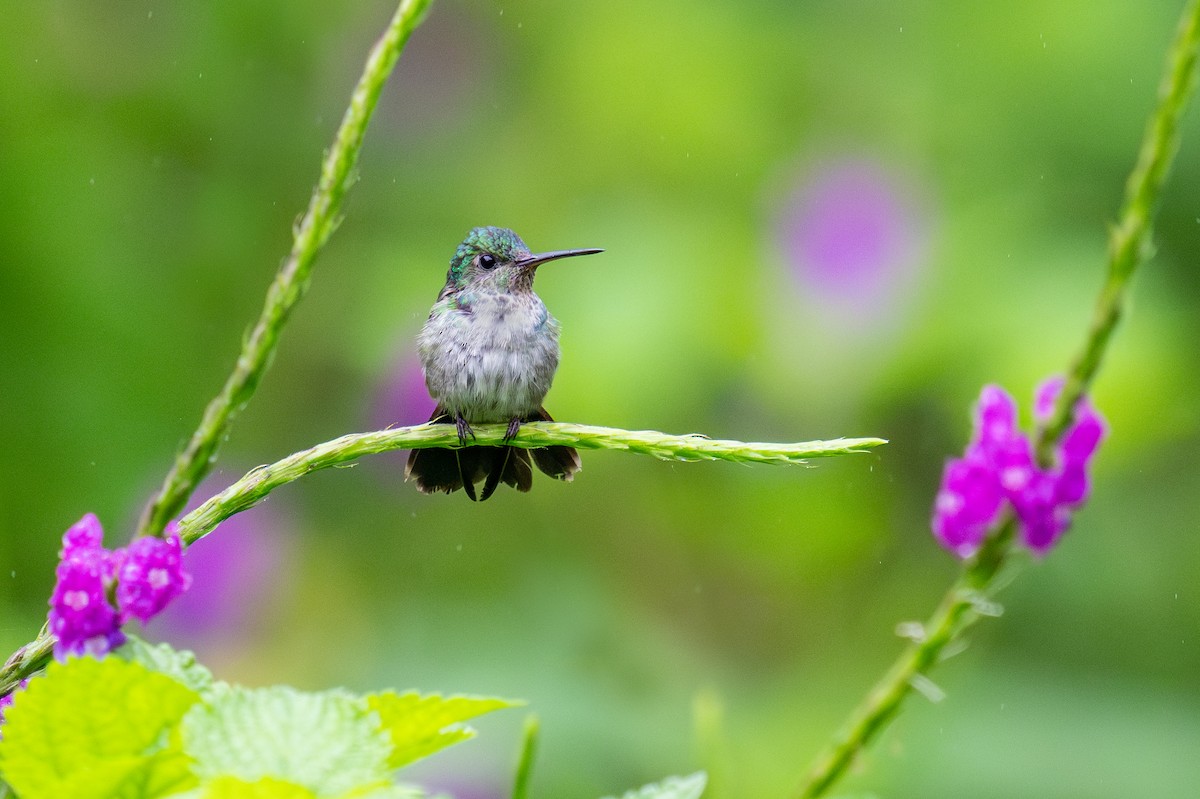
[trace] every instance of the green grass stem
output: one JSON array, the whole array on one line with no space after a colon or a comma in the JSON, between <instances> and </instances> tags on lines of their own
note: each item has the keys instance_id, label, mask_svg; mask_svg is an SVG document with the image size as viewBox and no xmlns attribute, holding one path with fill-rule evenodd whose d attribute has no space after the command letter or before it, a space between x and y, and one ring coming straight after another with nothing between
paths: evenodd
<instances>
[{"instance_id":1,"label":"green grass stem","mask_svg":"<svg viewBox=\"0 0 1200 799\"><path fill-rule=\"evenodd\" d=\"M215 461L218 449L235 417L252 396L275 351L281 331L293 309L306 292L314 259L339 222L343 197L354 181L354 169L369 121L384 86L409 36L420 22L432 0L402 0L383 34L372 48L332 144L323 161L319 179L307 209L293 231L293 247L268 290L261 316L246 338L234 368L219 393L207 406L199 425L175 461L158 492L144 510L135 535L160 535L168 522L178 514ZM51 657L54 639L44 626L36 640L16 651L0 670L0 697L9 694L20 681L43 668Z\"/></svg>"},{"instance_id":2,"label":"green grass stem","mask_svg":"<svg viewBox=\"0 0 1200 799\"><path fill-rule=\"evenodd\" d=\"M369 121L385 84L406 41L423 16L431 0L402 0L383 35L372 48L333 142L324 159L319 179L305 213L293 230L293 246L269 288L261 315L245 340L236 364L217 396L206 406L201 422L173 464L160 489L144 510L135 535L160 535L168 522L177 516L200 481L208 473L235 417L251 398L272 359L281 331L295 306L306 293L315 257L338 225L343 198L355 179L355 167Z\"/></svg>"},{"instance_id":3,"label":"green grass stem","mask_svg":"<svg viewBox=\"0 0 1200 799\"><path fill-rule=\"evenodd\" d=\"M713 439L698 434L672 435L654 431L640 431L556 422L524 424L511 444L527 448L561 444L587 449L608 449L649 455L665 460L688 461L722 460L736 463L803 464L810 459L865 452L887 442L877 438L850 438L787 444L758 443ZM220 522L257 504L274 490L318 470L349 464L364 456L396 450L458 446L457 432L452 425L421 425L347 435L295 453L275 463L256 468L179 520L182 540L189 545L215 529ZM0 670L0 696L10 693L19 681L44 667L51 656L54 639L44 627L36 640L17 651ZM507 426L502 424L474 425L475 438L471 445L496 445L502 443Z\"/></svg>"},{"instance_id":4,"label":"green grass stem","mask_svg":"<svg viewBox=\"0 0 1200 799\"><path fill-rule=\"evenodd\" d=\"M540 725L538 717L533 713L526 717L523 731L522 744L515 774L511 799L529 799L529 786L532 776L532 770L538 747Z\"/></svg>"},{"instance_id":5,"label":"green grass stem","mask_svg":"<svg viewBox=\"0 0 1200 799\"><path fill-rule=\"evenodd\" d=\"M1185 7L1159 90L1158 103L1146 129L1136 165L1130 176L1118 221L1111 231L1106 275L1085 340L1067 375L1065 386L1051 420L1037 435L1036 444L1040 459L1045 463L1070 422L1073 409L1095 378L1126 301L1131 277L1151 253L1152 224L1165 181L1180 141L1179 126L1195 84L1197 52L1200 47L1200 0L1191 0ZM925 634L908 646L857 707L812 766L796 795L804 799L823 796L897 712L919 678L925 677L942 658L948 646L985 613L979 611L990 606L989 597L997 589L997 578L1015 550L1015 522L1006 517L994 530L977 554L964 564L963 570L923 628Z\"/></svg>"},{"instance_id":6,"label":"green grass stem","mask_svg":"<svg viewBox=\"0 0 1200 799\"><path fill-rule=\"evenodd\" d=\"M863 452L887 442L877 438L857 438L787 444L753 443L708 438L700 435L672 435L654 431L640 431L556 422L540 422L523 425L511 444L529 449L549 445L570 445L584 449L610 449L649 455L665 460L688 461L721 460L739 463L802 464L810 459ZM349 463L364 456L393 450L459 446L454 425L426 424L372 432L346 435L291 455L275 463L256 468L179 520L183 540L189 544L209 533L223 520L255 505L275 489L315 471ZM471 445L498 445L504 442L506 424L473 425L475 437Z\"/></svg>"}]
</instances>

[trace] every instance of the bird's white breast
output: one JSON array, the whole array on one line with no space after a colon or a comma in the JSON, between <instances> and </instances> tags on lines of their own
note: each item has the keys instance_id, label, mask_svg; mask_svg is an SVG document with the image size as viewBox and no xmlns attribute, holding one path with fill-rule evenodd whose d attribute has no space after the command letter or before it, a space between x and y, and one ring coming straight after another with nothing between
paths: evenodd
<instances>
[{"instance_id":1,"label":"bird's white breast","mask_svg":"<svg viewBox=\"0 0 1200 799\"><path fill-rule=\"evenodd\" d=\"M462 414L469 422L504 422L533 413L539 408L550 386L559 359L558 326L537 295L500 294L476 298L466 310L453 309L431 315L417 341L430 393L447 412Z\"/></svg>"}]
</instances>

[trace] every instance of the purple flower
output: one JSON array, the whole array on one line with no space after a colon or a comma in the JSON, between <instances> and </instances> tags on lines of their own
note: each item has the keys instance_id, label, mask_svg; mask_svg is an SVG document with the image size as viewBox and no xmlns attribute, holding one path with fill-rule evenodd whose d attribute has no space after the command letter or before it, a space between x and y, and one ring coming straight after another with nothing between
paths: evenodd
<instances>
[{"instance_id":1,"label":"purple flower","mask_svg":"<svg viewBox=\"0 0 1200 799\"><path fill-rule=\"evenodd\" d=\"M994 473L986 463L974 458L948 460L943 475L942 484L935 501L934 533L943 544L961 557L972 555L982 542L990 525L999 512L1005 496Z\"/></svg>"},{"instance_id":2,"label":"purple flower","mask_svg":"<svg viewBox=\"0 0 1200 799\"><path fill-rule=\"evenodd\" d=\"M805 175L783 201L775 222L775 240L800 289L811 299L814 309L833 326L872 329L894 314L913 285L925 246L926 224L914 188L872 156L841 158L822 164Z\"/></svg>"},{"instance_id":3,"label":"purple flower","mask_svg":"<svg viewBox=\"0 0 1200 799\"><path fill-rule=\"evenodd\" d=\"M173 526L167 539L141 538L126 548L111 552L102 546L103 531L94 514L87 514L64 534L59 566L56 570L56 584L50 600L49 628L56 637L55 657L61 660L71 655L102 655L124 643L125 637L120 626L132 616L146 621L188 586L190 578L182 569L182 544ZM110 600L115 595L119 609Z\"/></svg>"},{"instance_id":4,"label":"purple flower","mask_svg":"<svg viewBox=\"0 0 1200 799\"><path fill-rule=\"evenodd\" d=\"M59 566L56 570L56 584L50 601L49 628L56 637L55 656L61 660L72 654L90 654L101 655L125 642L117 612L108 601L108 587L112 578L114 565L112 555L102 547L102 530L96 516L88 514L64 534Z\"/></svg>"},{"instance_id":5,"label":"purple flower","mask_svg":"<svg viewBox=\"0 0 1200 799\"><path fill-rule=\"evenodd\" d=\"M1085 399L1076 406L1074 418L1056 448L1054 464L1044 469L1036 461L1031 441L1016 427L1016 404L1002 388L990 385L983 388L974 416L974 435L963 459L948 461L935 504L932 526L935 536L948 549L963 558L975 553L1005 508L1011 508L1019 523L1022 542L1037 554L1045 554L1069 528L1072 511L1086 501L1090 488L1087 467L1106 431L1105 421ZM1063 386L1062 378L1053 378L1040 385L1035 396L1034 415L1042 422L1048 420Z\"/></svg>"},{"instance_id":6,"label":"purple flower","mask_svg":"<svg viewBox=\"0 0 1200 799\"><path fill-rule=\"evenodd\" d=\"M986 450L1007 447L1017 432L1017 409L1015 401L1000 387L988 384L982 389L980 397L975 409L975 423L973 444Z\"/></svg>"},{"instance_id":7,"label":"purple flower","mask_svg":"<svg viewBox=\"0 0 1200 799\"><path fill-rule=\"evenodd\" d=\"M1106 425L1103 418L1091 405L1085 402L1077 408L1074 423L1064 434L1059 446L1059 456L1064 466L1084 466L1095 453L1106 432Z\"/></svg>"},{"instance_id":8,"label":"purple flower","mask_svg":"<svg viewBox=\"0 0 1200 799\"><path fill-rule=\"evenodd\" d=\"M122 620L135 617L145 623L164 609L168 603L185 591L191 585L191 576L183 571L182 555L183 549L176 524L171 524L166 538L143 537L136 540L118 554L119 564L116 570L117 582L116 596Z\"/></svg>"},{"instance_id":9,"label":"purple flower","mask_svg":"<svg viewBox=\"0 0 1200 799\"><path fill-rule=\"evenodd\" d=\"M1073 505L1082 505L1091 490L1085 464L1078 464L1068 463L1058 472L1055 484L1055 500L1058 504Z\"/></svg>"},{"instance_id":10,"label":"purple flower","mask_svg":"<svg viewBox=\"0 0 1200 799\"><path fill-rule=\"evenodd\" d=\"M1106 432L1106 425L1103 419L1086 398L1082 398L1075 409L1073 423L1064 433L1060 442L1057 454L1060 460L1065 464L1083 465L1093 456ZM1065 382L1062 377L1052 377L1040 384L1035 394L1035 417L1042 423L1048 422Z\"/></svg>"},{"instance_id":11,"label":"purple flower","mask_svg":"<svg viewBox=\"0 0 1200 799\"><path fill-rule=\"evenodd\" d=\"M1053 546L1070 525L1070 506L1060 501L1057 476L1053 473L1038 470L1029 484L1021 492L1012 492L1009 496L1020 524L1022 541L1031 549L1039 554L1043 554Z\"/></svg>"},{"instance_id":12,"label":"purple flower","mask_svg":"<svg viewBox=\"0 0 1200 799\"><path fill-rule=\"evenodd\" d=\"M1064 379L1060 376L1055 376L1045 380L1036 388L1035 393L1034 413L1037 420L1044 422L1048 420L1053 413L1055 405L1065 383Z\"/></svg>"},{"instance_id":13,"label":"purple flower","mask_svg":"<svg viewBox=\"0 0 1200 799\"><path fill-rule=\"evenodd\" d=\"M71 551L87 549L102 549L103 529L97 517L91 513L87 513L81 520L67 530L63 537L63 554Z\"/></svg>"}]
</instances>

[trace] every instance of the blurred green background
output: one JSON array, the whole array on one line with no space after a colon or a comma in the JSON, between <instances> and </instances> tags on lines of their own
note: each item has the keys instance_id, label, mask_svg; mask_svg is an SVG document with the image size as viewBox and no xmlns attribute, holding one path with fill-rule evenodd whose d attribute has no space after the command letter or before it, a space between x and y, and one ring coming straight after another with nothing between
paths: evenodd
<instances>
[{"instance_id":1,"label":"blurred green background","mask_svg":"<svg viewBox=\"0 0 1200 799\"><path fill-rule=\"evenodd\" d=\"M149 633L195 649L220 677L245 682L491 693L527 699L544 723L534 796L593 797L703 766L713 771L715 797L784 797L822 743L900 648L895 623L926 616L957 569L927 530L941 463L966 443L969 407L984 382L1001 382L1027 406L1034 383L1064 367L1080 343L1101 274L1107 223L1114 217L1179 11L1180 2L943 3L439 1L403 56L366 139L358 183L260 392L236 425L205 497L253 466L346 432L418 420L425 411L411 348L457 243L474 224L513 226L535 249L604 246L605 255L544 269L537 289L563 325L564 359L546 406L562 420L765 441L879 434L893 442L876 453L789 469L666 463L610 452L584 452L585 470L571 486L540 479L528 496L504 490L483 506L459 496L422 497L401 481L403 459L381 457L288 486L193 549L198 582L188 602ZM117 545L224 377L280 260L367 51L393 9L387 2L75 3L56 0L7 6L0 72L0 651L28 641L43 620L61 531L87 511L97 511ZM1094 498L1060 547L1001 594L1006 614L973 630L969 649L935 673L946 701L913 700L842 788L855 796L1104 797L1192 795L1200 781L1200 589L1196 253L1200 251L1200 117L1192 113L1158 226L1156 251L1094 393L1114 432L1098 458ZM481 739L428 761L417 776L465 798L505 796L522 720L516 711L483 720Z\"/></svg>"}]
</instances>

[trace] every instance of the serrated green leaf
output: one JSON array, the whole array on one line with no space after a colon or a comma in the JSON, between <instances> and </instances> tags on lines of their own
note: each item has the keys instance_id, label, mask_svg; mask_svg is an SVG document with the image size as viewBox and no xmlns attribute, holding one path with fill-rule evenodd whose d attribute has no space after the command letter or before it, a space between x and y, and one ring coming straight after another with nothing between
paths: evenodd
<instances>
[{"instance_id":1,"label":"serrated green leaf","mask_svg":"<svg viewBox=\"0 0 1200 799\"><path fill-rule=\"evenodd\" d=\"M204 789L196 794L196 799L317 799L317 795L305 787L282 780L267 778L249 782L233 777L220 777L206 784Z\"/></svg>"},{"instance_id":2,"label":"serrated green leaf","mask_svg":"<svg viewBox=\"0 0 1200 799\"><path fill-rule=\"evenodd\" d=\"M707 775L703 772L698 772L684 777L671 777L659 782L646 785L639 789L627 792L620 799L699 799L706 787ZM613 799L612 796L604 799Z\"/></svg>"},{"instance_id":3,"label":"serrated green leaf","mask_svg":"<svg viewBox=\"0 0 1200 799\"><path fill-rule=\"evenodd\" d=\"M37 795L48 797L116 797L125 792L125 787L137 779L137 773L143 766L143 758L134 756L112 758L97 764L85 771L73 773L60 778L54 778L39 787Z\"/></svg>"},{"instance_id":4,"label":"serrated green leaf","mask_svg":"<svg viewBox=\"0 0 1200 799\"><path fill-rule=\"evenodd\" d=\"M125 660L139 663L152 671L170 676L207 699L214 687L214 678L209 670L197 662L192 651L174 649L166 643L150 644L135 636L129 635L125 644L114 653Z\"/></svg>"},{"instance_id":5,"label":"serrated green leaf","mask_svg":"<svg viewBox=\"0 0 1200 799\"><path fill-rule=\"evenodd\" d=\"M196 784L196 778L191 774L187 758L177 751L164 750L147 757L130 756L113 758L85 771L75 773L45 788L45 796L78 798L87 797L102 797L106 799L155 799L178 796L178 792Z\"/></svg>"},{"instance_id":6,"label":"serrated green leaf","mask_svg":"<svg viewBox=\"0 0 1200 799\"><path fill-rule=\"evenodd\" d=\"M209 705L197 705L186 715L182 727L183 749L194 758L193 771L205 781L232 776L250 784L266 778L292 783L322 797L334 797L353 790L376 789L390 785L388 764L389 741L361 700L343 692L303 693L284 686L252 690L233 688L218 694Z\"/></svg>"},{"instance_id":7,"label":"serrated green leaf","mask_svg":"<svg viewBox=\"0 0 1200 799\"><path fill-rule=\"evenodd\" d=\"M208 783L203 788L174 795L169 799L322 799L307 788L286 781L267 778L249 782L233 777L220 777ZM356 789L340 795L333 799L421 799L425 795L420 791L412 788L397 786L382 786L384 787Z\"/></svg>"},{"instance_id":8,"label":"serrated green leaf","mask_svg":"<svg viewBox=\"0 0 1200 799\"><path fill-rule=\"evenodd\" d=\"M174 795L169 799L323 799L309 789L284 780L272 780L270 776L253 782L247 782L236 777L218 777L203 788ZM339 795L333 799L421 799L426 795L417 789L398 786L386 786L377 788L360 788Z\"/></svg>"},{"instance_id":9,"label":"serrated green leaf","mask_svg":"<svg viewBox=\"0 0 1200 799\"><path fill-rule=\"evenodd\" d=\"M144 763L143 767L128 780L124 794L114 795L114 799L136 799L175 796L178 792L196 785L198 781L191 769L191 761L179 748L178 737L176 733L167 748L156 753ZM172 731L178 733L178 726Z\"/></svg>"},{"instance_id":10,"label":"serrated green leaf","mask_svg":"<svg viewBox=\"0 0 1200 799\"><path fill-rule=\"evenodd\" d=\"M406 786L390 785L377 788L367 789L363 791L351 791L336 798L338 799L422 799L426 796L423 791Z\"/></svg>"},{"instance_id":11,"label":"serrated green leaf","mask_svg":"<svg viewBox=\"0 0 1200 799\"><path fill-rule=\"evenodd\" d=\"M110 657L102 659L73 658L64 663L52 662L43 676L31 681L6 712L4 738L0 742L0 767L5 779L22 799L91 799L150 799L183 789L194 782L180 753L171 745L169 732L200 697L173 679L153 672L139 664Z\"/></svg>"},{"instance_id":12,"label":"serrated green leaf","mask_svg":"<svg viewBox=\"0 0 1200 799\"><path fill-rule=\"evenodd\" d=\"M515 706L521 703L490 697L423 695L413 691L401 694L390 691L366 696L367 706L378 714L383 729L390 736L392 748L387 765L393 769L400 768L448 746L473 737L475 731L459 725L465 721L495 710Z\"/></svg>"}]
</instances>

